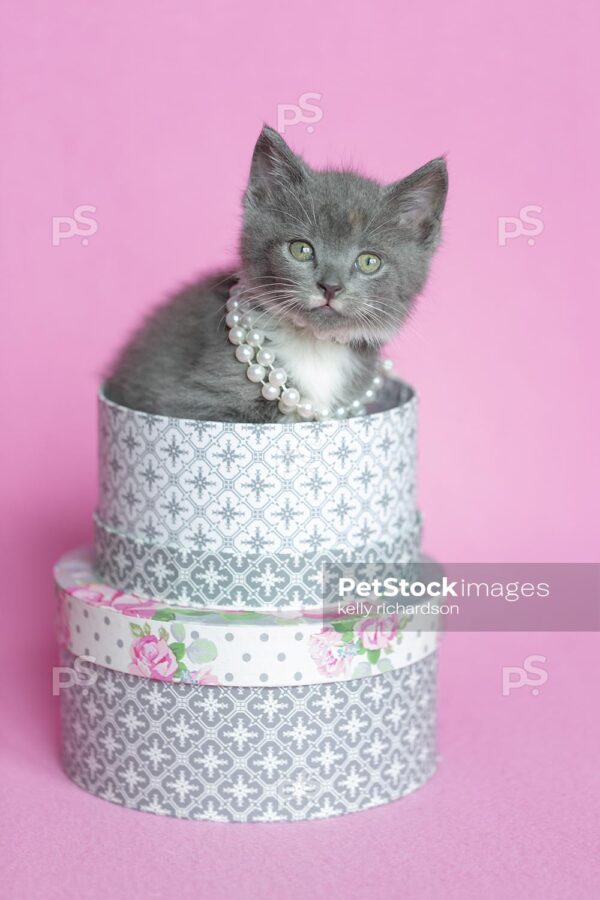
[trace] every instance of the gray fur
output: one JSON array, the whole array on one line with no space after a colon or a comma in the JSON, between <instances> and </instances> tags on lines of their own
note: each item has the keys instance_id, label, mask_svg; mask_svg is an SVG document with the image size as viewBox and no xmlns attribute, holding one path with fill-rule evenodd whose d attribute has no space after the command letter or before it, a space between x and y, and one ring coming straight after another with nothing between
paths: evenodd
<instances>
[{"instance_id":1,"label":"gray fur","mask_svg":"<svg viewBox=\"0 0 600 900\"><path fill-rule=\"evenodd\" d=\"M342 403L350 402L365 386L373 373L377 349L398 331L427 278L430 260L439 242L442 216L447 192L447 170L443 159L433 160L403 180L387 186L347 171L314 171L294 154L277 132L265 126L256 144L245 199L241 242L241 271L248 287L247 302L259 311L261 330L281 336L287 331L303 327L304 333L348 344L357 360ZM107 396L116 402L145 412L209 420L260 422L280 419L277 404L262 399L259 386L248 381L227 337L224 306L234 273L225 271L188 287L153 313L120 354L105 385ZM313 308L319 282L338 283L342 288L336 296L337 312L329 307ZM377 273L366 276L353 265L359 252L374 251L384 262ZM299 263L289 252L290 241L307 240L315 249L315 261Z\"/></svg>"}]
</instances>

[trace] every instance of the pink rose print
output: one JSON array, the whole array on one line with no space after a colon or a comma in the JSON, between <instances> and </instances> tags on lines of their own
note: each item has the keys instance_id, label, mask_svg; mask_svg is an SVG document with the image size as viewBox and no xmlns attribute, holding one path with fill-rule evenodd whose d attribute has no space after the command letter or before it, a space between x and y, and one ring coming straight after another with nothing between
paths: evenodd
<instances>
[{"instance_id":1,"label":"pink rose print","mask_svg":"<svg viewBox=\"0 0 600 900\"><path fill-rule=\"evenodd\" d=\"M332 678L343 674L347 671L350 661L350 656L345 654L343 643L340 636L333 628L327 627L321 632L310 636L310 654L320 673Z\"/></svg>"},{"instance_id":2,"label":"pink rose print","mask_svg":"<svg viewBox=\"0 0 600 900\"><path fill-rule=\"evenodd\" d=\"M355 627L354 631L356 636L367 650L373 650L382 649L390 645L396 637L398 629L398 618L396 614L391 615L362 619Z\"/></svg>"},{"instance_id":3,"label":"pink rose print","mask_svg":"<svg viewBox=\"0 0 600 900\"><path fill-rule=\"evenodd\" d=\"M216 676L212 674L210 667L207 666L195 672L190 673L192 680L201 685L212 685L219 686L220 682Z\"/></svg>"},{"instance_id":4,"label":"pink rose print","mask_svg":"<svg viewBox=\"0 0 600 900\"><path fill-rule=\"evenodd\" d=\"M134 594L122 592L101 584L88 583L90 584L70 589L70 594L92 605L116 608L127 616L151 618L160 606L158 601L139 597Z\"/></svg>"},{"instance_id":5,"label":"pink rose print","mask_svg":"<svg viewBox=\"0 0 600 900\"><path fill-rule=\"evenodd\" d=\"M145 635L133 641L130 650L132 661L129 667L129 673L163 681L171 681L173 675L178 668L178 664L175 656L163 638L158 638L153 635Z\"/></svg>"},{"instance_id":6,"label":"pink rose print","mask_svg":"<svg viewBox=\"0 0 600 900\"><path fill-rule=\"evenodd\" d=\"M160 606L160 602L149 599L136 597L136 595L123 593L115 597L111 605L113 608L117 609L125 615L133 617L148 618L152 618L157 610Z\"/></svg>"},{"instance_id":7,"label":"pink rose print","mask_svg":"<svg viewBox=\"0 0 600 900\"><path fill-rule=\"evenodd\" d=\"M71 595L90 604L104 606L110 606L115 596L122 593L104 584L87 583L87 584L70 588L68 591Z\"/></svg>"}]
</instances>

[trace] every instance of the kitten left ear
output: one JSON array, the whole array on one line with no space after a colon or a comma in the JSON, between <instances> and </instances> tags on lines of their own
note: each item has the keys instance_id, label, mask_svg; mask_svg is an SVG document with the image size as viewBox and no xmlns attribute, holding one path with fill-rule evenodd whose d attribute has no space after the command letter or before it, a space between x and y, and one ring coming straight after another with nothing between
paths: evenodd
<instances>
[{"instance_id":1,"label":"kitten left ear","mask_svg":"<svg viewBox=\"0 0 600 900\"><path fill-rule=\"evenodd\" d=\"M397 216L399 224L411 228L416 232L419 239L425 243L435 241L439 235L441 220L446 200L448 188L448 175L445 159L437 158L426 164L405 178L386 187L385 192L386 206L392 208Z\"/></svg>"},{"instance_id":2,"label":"kitten left ear","mask_svg":"<svg viewBox=\"0 0 600 900\"><path fill-rule=\"evenodd\" d=\"M302 180L306 173L306 167L302 160L291 150L283 138L272 128L264 126L255 146L246 196L246 200L254 199L259 200L287 184L292 185Z\"/></svg>"}]
</instances>

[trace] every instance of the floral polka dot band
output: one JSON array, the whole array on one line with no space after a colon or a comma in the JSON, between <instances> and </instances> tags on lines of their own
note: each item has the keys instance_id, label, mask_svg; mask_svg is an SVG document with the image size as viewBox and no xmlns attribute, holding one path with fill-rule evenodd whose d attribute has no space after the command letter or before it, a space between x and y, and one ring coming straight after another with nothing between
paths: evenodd
<instances>
[{"instance_id":1,"label":"floral polka dot band","mask_svg":"<svg viewBox=\"0 0 600 900\"><path fill-rule=\"evenodd\" d=\"M412 665L435 651L437 639L437 618L427 613L416 616L342 617L308 611L257 612L245 610L198 609L165 605L162 601L118 590L98 580L91 550L77 550L64 557L54 568L59 600L59 643L75 655L86 657L102 667L158 681L237 686L278 686L345 681L380 674Z\"/></svg>"}]
</instances>

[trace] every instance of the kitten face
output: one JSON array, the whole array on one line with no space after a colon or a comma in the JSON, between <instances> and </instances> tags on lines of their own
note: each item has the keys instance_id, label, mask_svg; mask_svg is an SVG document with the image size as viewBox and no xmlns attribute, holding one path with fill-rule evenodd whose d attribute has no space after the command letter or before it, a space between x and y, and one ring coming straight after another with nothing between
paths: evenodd
<instances>
[{"instance_id":1,"label":"kitten face","mask_svg":"<svg viewBox=\"0 0 600 900\"><path fill-rule=\"evenodd\" d=\"M315 172L293 153L277 132L265 127L256 143L245 201L241 251L245 280L251 304L270 311L277 318L296 327L309 329L317 338L378 345L390 339L403 322L413 300L425 283L432 254L439 243L441 219L447 192L447 174L444 160L434 160L410 176L387 187L349 172L335 171Z\"/></svg>"}]
</instances>

